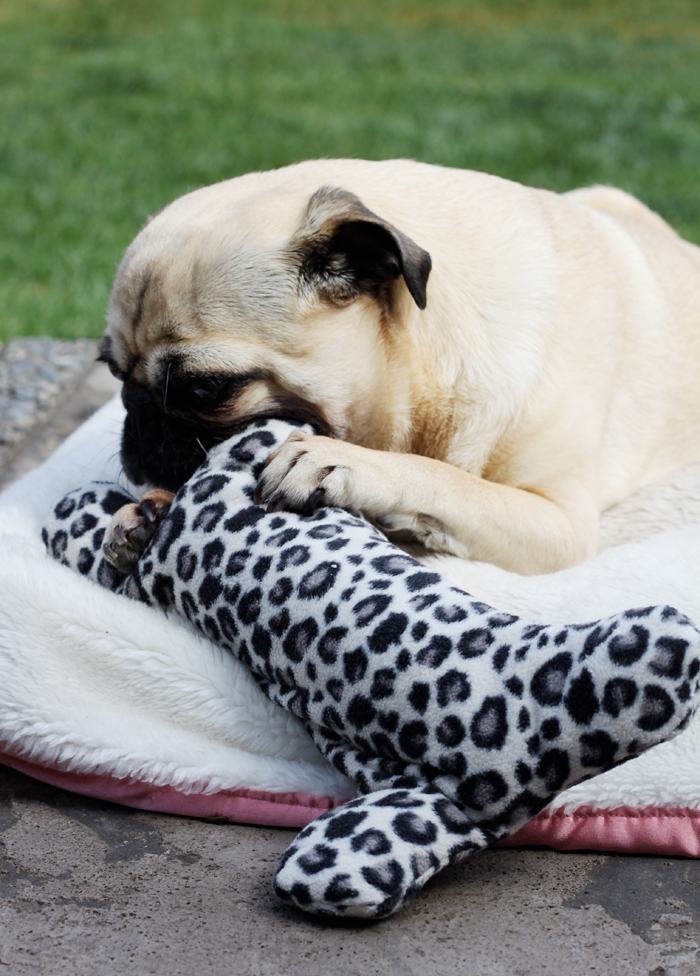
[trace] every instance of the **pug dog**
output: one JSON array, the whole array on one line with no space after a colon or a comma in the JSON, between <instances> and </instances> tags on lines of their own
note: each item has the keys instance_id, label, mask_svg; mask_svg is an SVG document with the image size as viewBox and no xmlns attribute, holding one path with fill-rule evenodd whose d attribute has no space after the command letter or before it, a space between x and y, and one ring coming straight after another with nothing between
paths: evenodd
<instances>
[{"instance_id":1,"label":"pug dog","mask_svg":"<svg viewBox=\"0 0 700 976\"><path fill-rule=\"evenodd\" d=\"M269 507L310 513L323 504L359 510L396 540L431 551L491 562L523 574L552 572L571 565L595 553L599 513L644 485L700 458L700 248L682 240L661 218L623 191L598 186L561 195L479 173L404 161L323 160L247 175L186 194L152 217L127 250L116 277L100 356L124 383L123 465L131 481L177 491L216 444L258 417L286 417L310 424L316 433L297 431L271 456L260 474L256 500Z\"/></svg>"}]
</instances>

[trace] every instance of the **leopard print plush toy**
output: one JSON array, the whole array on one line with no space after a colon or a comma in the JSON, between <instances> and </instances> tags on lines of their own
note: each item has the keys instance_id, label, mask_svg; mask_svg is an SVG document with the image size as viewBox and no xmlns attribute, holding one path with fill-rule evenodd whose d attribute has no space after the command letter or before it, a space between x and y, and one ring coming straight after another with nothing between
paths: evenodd
<instances>
[{"instance_id":1,"label":"leopard print plush toy","mask_svg":"<svg viewBox=\"0 0 700 976\"><path fill-rule=\"evenodd\" d=\"M357 784L358 798L320 817L298 835L276 866L275 892L304 910L321 914L373 917L393 914L441 868L510 835L550 803L558 792L679 733L699 706L700 634L687 618L669 606L630 610L591 624L563 626L527 622L477 601L400 550L360 516L328 507L309 515L268 513L252 499L265 458L295 427L283 421L259 421L246 432L220 445L176 496L167 516L167 502L139 504L116 485L93 483L62 498L46 521L43 538L53 557L109 588L165 611L181 614L246 665L271 699L301 718L322 753ZM103 556L103 544L112 554L133 555L133 572L119 573Z\"/></svg>"}]
</instances>

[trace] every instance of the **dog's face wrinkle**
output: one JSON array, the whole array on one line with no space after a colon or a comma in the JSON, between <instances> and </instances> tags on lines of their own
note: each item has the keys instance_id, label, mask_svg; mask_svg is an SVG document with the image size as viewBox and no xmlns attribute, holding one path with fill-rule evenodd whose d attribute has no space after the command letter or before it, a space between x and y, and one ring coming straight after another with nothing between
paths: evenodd
<instances>
[{"instance_id":1,"label":"dog's face wrinkle","mask_svg":"<svg viewBox=\"0 0 700 976\"><path fill-rule=\"evenodd\" d=\"M151 273L148 269L145 273L138 292L136 302L136 306L132 318L132 328L134 333L136 333L140 325L143 313L146 295L150 286L152 277Z\"/></svg>"},{"instance_id":2,"label":"dog's face wrinkle","mask_svg":"<svg viewBox=\"0 0 700 976\"><path fill-rule=\"evenodd\" d=\"M160 385L162 407L165 413L198 423L219 423L227 417L245 388L254 382L267 378L267 374L261 370L252 370L245 373L213 372L192 372L180 361L170 359L165 366L162 383Z\"/></svg>"}]
</instances>

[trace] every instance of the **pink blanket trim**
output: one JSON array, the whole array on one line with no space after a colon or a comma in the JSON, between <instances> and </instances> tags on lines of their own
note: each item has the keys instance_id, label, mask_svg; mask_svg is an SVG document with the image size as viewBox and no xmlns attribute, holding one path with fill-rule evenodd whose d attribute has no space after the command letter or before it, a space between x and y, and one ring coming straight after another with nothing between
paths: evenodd
<instances>
[{"instance_id":1,"label":"pink blanket trim","mask_svg":"<svg viewBox=\"0 0 700 976\"><path fill-rule=\"evenodd\" d=\"M326 811L345 802L329 797L321 797L298 793L278 793L248 789L226 790L213 793L188 793L171 786L157 786L147 782L121 779L107 775L76 773L42 765L16 757L3 750L0 754L0 763L48 784L76 793L144 810L174 814L210 820L292 828L302 828Z\"/></svg>"},{"instance_id":2,"label":"pink blanket trim","mask_svg":"<svg viewBox=\"0 0 700 976\"><path fill-rule=\"evenodd\" d=\"M233 822L299 829L342 802L331 797L320 797L299 793L278 793L248 789L226 790L209 794L189 793L170 786L161 786L104 775L94 775L71 772L24 760L3 749L0 753L0 763L48 784L76 793L140 809L224 822ZM700 809L650 807L639 809L627 806L605 811L585 805L570 814L558 811L552 814L541 813L499 846L545 846L561 851L586 849L635 854L700 857Z\"/></svg>"},{"instance_id":3,"label":"pink blanket trim","mask_svg":"<svg viewBox=\"0 0 700 976\"><path fill-rule=\"evenodd\" d=\"M634 854L650 854L672 856L700 857L700 810L680 807L648 807L640 809L628 806L605 810L584 806L569 814L557 811L552 814L541 813L507 840L502 842L500 846L547 846L557 850L596 850Z\"/></svg>"}]
</instances>

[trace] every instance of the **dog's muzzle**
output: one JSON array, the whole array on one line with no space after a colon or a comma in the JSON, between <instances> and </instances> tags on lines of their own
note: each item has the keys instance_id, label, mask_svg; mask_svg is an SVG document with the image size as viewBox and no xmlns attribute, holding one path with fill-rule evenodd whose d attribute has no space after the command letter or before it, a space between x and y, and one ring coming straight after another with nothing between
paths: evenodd
<instances>
[{"instance_id":1,"label":"dog's muzzle","mask_svg":"<svg viewBox=\"0 0 700 976\"><path fill-rule=\"evenodd\" d=\"M164 413L151 392L142 386L126 381L122 391L122 399L127 411L122 435L121 458L126 475L135 484L149 484L175 492L189 479L199 465L205 460L208 450L222 439L221 435L194 425L180 418Z\"/></svg>"}]
</instances>

